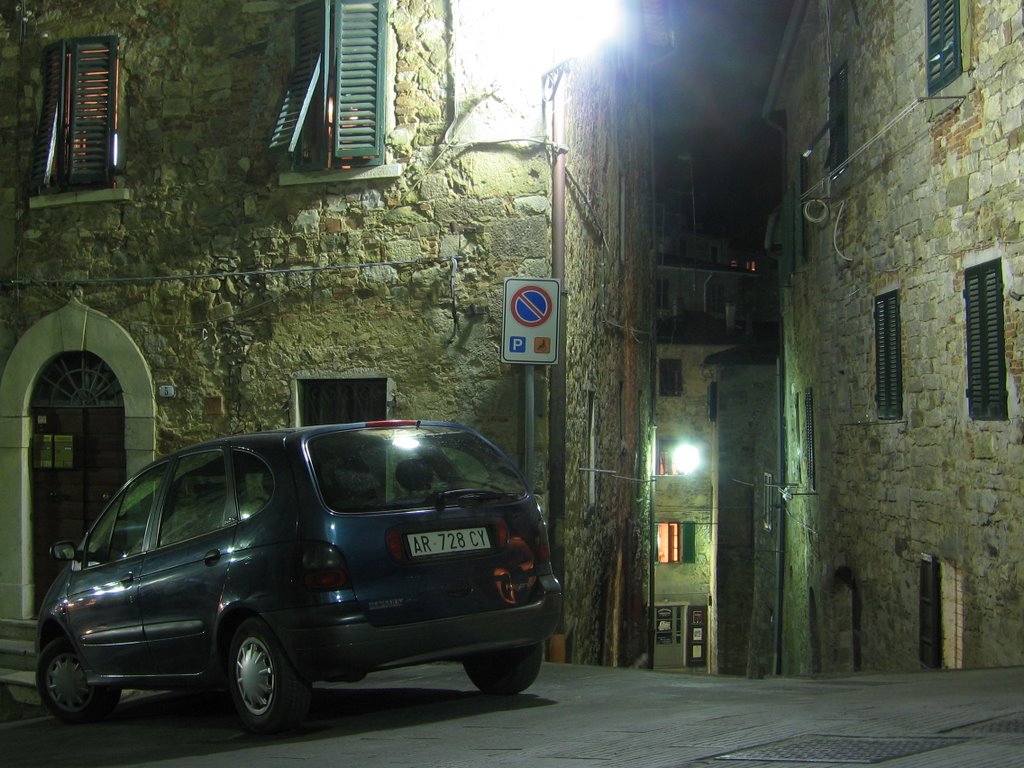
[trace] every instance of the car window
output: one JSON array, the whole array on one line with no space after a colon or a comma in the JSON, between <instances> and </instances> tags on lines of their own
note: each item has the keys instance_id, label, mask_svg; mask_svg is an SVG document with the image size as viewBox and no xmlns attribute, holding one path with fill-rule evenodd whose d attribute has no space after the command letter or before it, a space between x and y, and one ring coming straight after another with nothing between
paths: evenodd
<instances>
[{"instance_id":1,"label":"car window","mask_svg":"<svg viewBox=\"0 0 1024 768\"><path fill-rule=\"evenodd\" d=\"M271 499L274 488L273 473L264 461L253 454L246 451L234 450L233 454L236 502L240 520L245 520L261 510Z\"/></svg>"},{"instance_id":2,"label":"car window","mask_svg":"<svg viewBox=\"0 0 1024 768\"><path fill-rule=\"evenodd\" d=\"M198 536L221 527L227 522L226 517L228 494L227 478L223 453L220 449L185 455L179 459L175 467L162 512L158 545L162 546Z\"/></svg>"},{"instance_id":3,"label":"car window","mask_svg":"<svg viewBox=\"0 0 1024 768\"><path fill-rule=\"evenodd\" d=\"M136 554L143 550L146 528L160 482L166 469L167 464L160 464L148 470L130 483L110 505L90 532L85 543L85 566L89 567Z\"/></svg>"},{"instance_id":4,"label":"car window","mask_svg":"<svg viewBox=\"0 0 1024 768\"><path fill-rule=\"evenodd\" d=\"M339 512L366 511L427 503L444 493L455 490L473 489L519 498L526 494L527 490L519 474L506 458L473 433L450 428L421 427L417 428L355 430L325 434L310 440L309 451L314 473L323 498L329 507Z\"/></svg>"}]
</instances>

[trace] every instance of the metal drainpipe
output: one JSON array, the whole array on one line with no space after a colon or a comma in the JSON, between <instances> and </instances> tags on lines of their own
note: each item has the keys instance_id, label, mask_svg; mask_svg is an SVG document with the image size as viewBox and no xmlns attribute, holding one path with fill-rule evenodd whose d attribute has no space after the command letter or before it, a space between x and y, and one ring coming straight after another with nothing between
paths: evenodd
<instances>
[{"instance_id":1,"label":"metal drainpipe","mask_svg":"<svg viewBox=\"0 0 1024 768\"><path fill-rule=\"evenodd\" d=\"M560 281L562 294L559 334L562 346L556 362L550 369L549 446L549 494L548 505L552 536L553 561L555 573L561 583L565 585L565 541L566 449L565 444L566 406L566 324L565 245L566 162L565 135L565 101L563 88L564 72L556 76L551 97L552 142L554 147L552 166L552 218L551 269L552 277ZM564 653L565 632L564 607L558 630Z\"/></svg>"}]
</instances>

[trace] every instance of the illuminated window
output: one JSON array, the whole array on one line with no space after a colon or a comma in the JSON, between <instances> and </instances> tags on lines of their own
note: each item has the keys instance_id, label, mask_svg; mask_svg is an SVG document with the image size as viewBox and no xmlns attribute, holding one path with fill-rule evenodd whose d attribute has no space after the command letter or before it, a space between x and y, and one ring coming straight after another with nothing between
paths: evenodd
<instances>
[{"instance_id":1,"label":"illuminated window","mask_svg":"<svg viewBox=\"0 0 1024 768\"><path fill-rule=\"evenodd\" d=\"M387 0L321 0L296 8L294 66L271 138L270 149L292 153L294 167L303 170L381 165L384 158L384 78L386 67Z\"/></svg>"},{"instance_id":2,"label":"illuminated window","mask_svg":"<svg viewBox=\"0 0 1024 768\"><path fill-rule=\"evenodd\" d=\"M658 526L658 544L657 548L658 562L664 564L691 564L696 562L696 522L660 522Z\"/></svg>"},{"instance_id":3,"label":"illuminated window","mask_svg":"<svg viewBox=\"0 0 1024 768\"><path fill-rule=\"evenodd\" d=\"M32 170L30 184L34 193L59 192L71 187L108 188L113 186L115 173L119 164L117 131L118 41L116 37L62 39L43 50L42 73L42 106L39 125L34 137Z\"/></svg>"}]
</instances>

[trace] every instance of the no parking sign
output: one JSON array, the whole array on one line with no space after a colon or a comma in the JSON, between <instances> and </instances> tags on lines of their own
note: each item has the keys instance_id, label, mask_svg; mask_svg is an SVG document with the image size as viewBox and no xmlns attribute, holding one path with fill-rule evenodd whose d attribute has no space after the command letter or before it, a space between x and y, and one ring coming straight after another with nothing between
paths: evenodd
<instances>
[{"instance_id":1,"label":"no parking sign","mask_svg":"<svg viewBox=\"0 0 1024 768\"><path fill-rule=\"evenodd\" d=\"M560 285L558 280L547 278L506 278L504 282L502 362L528 364L554 364L558 357L559 303Z\"/></svg>"}]
</instances>

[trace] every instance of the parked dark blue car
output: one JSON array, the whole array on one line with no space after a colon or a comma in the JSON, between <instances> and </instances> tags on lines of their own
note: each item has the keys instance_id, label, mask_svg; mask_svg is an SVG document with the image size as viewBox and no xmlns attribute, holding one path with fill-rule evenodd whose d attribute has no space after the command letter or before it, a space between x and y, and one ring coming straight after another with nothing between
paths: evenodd
<instances>
[{"instance_id":1,"label":"parked dark blue car","mask_svg":"<svg viewBox=\"0 0 1024 768\"><path fill-rule=\"evenodd\" d=\"M263 733L285 730L305 718L315 681L355 681L373 670L443 660L460 660L472 682L484 693L515 694L531 685L540 669L544 640L554 631L561 609L561 591L552 571L546 527L537 503L520 473L495 446L466 426L443 422L387 422L301 428L222 438L179 451L144 468L119 491L81 543L63 542L52 547L54 556L70 562L46 595L39 618L37 683L43 701L53 714L67 723L94 722L116 707L122 688L227 687L245 727Z\"/></svg>"}]
</instances>

